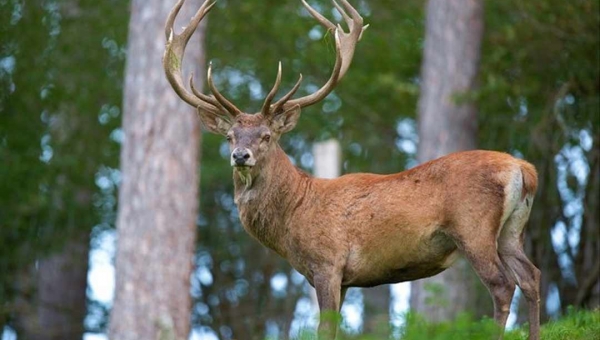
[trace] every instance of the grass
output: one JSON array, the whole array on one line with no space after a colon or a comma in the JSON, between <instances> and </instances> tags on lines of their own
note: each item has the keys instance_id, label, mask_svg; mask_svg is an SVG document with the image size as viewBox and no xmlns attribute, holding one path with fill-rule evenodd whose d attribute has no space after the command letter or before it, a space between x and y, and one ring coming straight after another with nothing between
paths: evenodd
<instances>
[{"instance_id":1,"label":"grass","mask_svg":"<svg viewBox=\"0 0 600 340\"><path fill-rule=\"evenodd\" d=\"M424 317L410 313L406 315L406 324L393 333L400 335L392 339L407 340L484 340L497 339L499 330L493 320L485 319L477 321L467 315L461 315L452 322L434 324L428 323ZM600 308L592 311L569 309L568 313L560 319L543 324L541 328L541 340L600 340ZM337 340L377 340L386 339L384 334L368 334L354 335L342 334L338 334ZM528 335L528 325L505 332L504 340L526 340ZM303 332L296 340L309 340L316 339L315 333Z\"/></svg>"},{"instance_id":2,"label":"grass","mask_svg":"<svg viewBox=\"0 0 600 340\"><path fill-rule=\"evenodd\" d=\"M542 326L541 333L541 339L546 340L600 340L600 308L592 311L569 309L567 315L558 320L547 323ZM527 333L526 329L518 329L510 332L510 337L505 337L506 340L516 340L527 339Z\"/></svg>"}]
</instances>

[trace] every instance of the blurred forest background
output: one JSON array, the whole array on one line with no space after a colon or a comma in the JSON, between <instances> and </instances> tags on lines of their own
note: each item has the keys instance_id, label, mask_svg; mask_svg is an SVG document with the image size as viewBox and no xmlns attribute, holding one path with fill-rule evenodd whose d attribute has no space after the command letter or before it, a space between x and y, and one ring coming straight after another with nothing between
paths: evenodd
<instances>
[{"instance_id":1,"label":"blurred forest background","mask_svg":"<svg viewBox=\"0 0 600 340\"><path fill-rule=\"evenodd\" d=\"M192 109L171 103L172 91L165 82L159 59L152 52L164 48L163 22L174 1L0 0L0 334L2 339L87 339L106 333L112 299L113 267L119 198L133 199L117 192L123 178L119 157L124 139L157 124L189 126L184 135L173 129L193 156L186 158L188 182L175 186L161 185L160 175L145 183L147 191L177 191L167 199L193 197L191 226L161 230L156 242L192 242L191 309L181 313L189 315L193 337L211 339L285 338L314 323L310 294L306 281L287 264L247 235L240 225L234 203L227 147L223 137L200 133ZM598 0L485 1L477 87L454 98L476 108L477 148L505 151L534 163L539 173L539 189L525 240L528 256L542 271L542 321L562 316L569 306L590 309L600 305L600 237L599 233L600 143L600 11ZM415 0L353 0L369 27L358 46L351 69L332 95L319 104L305 110L296 129L282 138L281 144L298 166L309 172L313 171L312 143L336 137L342 145L343 172L397 172L416 165L419 139L418 113L425 32L426 2ZM185 61L196 65L196 84L201 84L207 60L213 62L216 85L239 107L255 113L275 78L277 61L283 61L283 90L290 89L300 71L305 77L303 94L326 81L335 56L332 39L305 11L299 1L256 1L220 0L209 16L205 38L195 35L196 54ZM348 315L359 315L342 326L350 333L373 332L375 321L400 325L402 318L393 307L396 299L387 287L351 291L347 297ZM154 248L142 250L134 272L156 277L172 263L168 253L154 253ZM479 302L466 309L474 315L491 315L491 300L480 284L471 295ZM123 97L136 92L147 99L145 115L124 117L123 112L136 107ZM128 232L134 247L152 237L153 221ZM427 286L438 303L454 290L466 290L460 283ZM311 0L312 5L330 18L338 19L329 1ZM518 297L513 304L517 324L526 321L526 309ZM126 82L126 70L148 71L149 77ZM128 32L144 32L149 32L145 44L128 41ZM150 145L141 158L162 165ZM123 153L121 164L130 164L136 153ZM187 5L197 9L199 1L189 0ZM158 145L163 131L154 133ZM120 210L119 221L129 218ZM135 130L137 116L143 127Z\"/></svg>"}]
</instances>

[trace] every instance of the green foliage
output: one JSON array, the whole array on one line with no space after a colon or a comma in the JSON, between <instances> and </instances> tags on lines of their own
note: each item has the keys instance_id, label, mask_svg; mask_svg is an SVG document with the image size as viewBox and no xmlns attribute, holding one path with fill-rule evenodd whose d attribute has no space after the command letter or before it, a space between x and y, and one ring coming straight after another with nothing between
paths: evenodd
<instances>
[{"instance_id":1,"label":"green foliage","mask_svg":"<svg viewBox=\"0 0 600 340\"><path fill-rule=\"evenodd\" d=\"M394 339L407 340L453 340L457 339L486 340L499 338L500 330L492 319L486 318L478 321L466 314L459 315L454 321L433 324L428 322L425 317L414 313L407 313L404 317L404 324L395 333ZM600 310L589 311L569 308L569 312L561 319L544 324L541 328L541 339L548 340L594 340L600 338ZM504 340L526 340L528 336L528 329L526 325L504 333ZM374 334L351 335L339 333L337 339L344 340L381 340L381 336ZM316 339L316 333L304 330L296 340L311 340Z\"/></svg>"},{"instance_id":2,"label":"green foliage","mask_svg":"<svg viewBox=\"0 0 600 340\"><path fill-rule=\"evenodd\" d=\"M548 144L534 145L541 138L535 135L552 133L555 146L562 146L573 130L590 129L596 136L600 125L598 79L600 79L598 37L598 26L600 22L600 10L598 1L513 1L486 1L486 34L484 40L481 73L481 87L478 99L481 117L481 145L486 148L509 150L518 149L531 159L536 148L549 148ZM536 131L532 126L540 126Z\"/></svg>"},{"instance_id":3,"label":"green foliage","mask_svg":"<svg viewBox=\"0 0 600 340\"><path fill-rule=\"evenodd\" d=\"M484 319L477 322L467 315L462 315L452 322L433 324L427 322L422 316L409 313L406 317L405 325L401 329L401 340L419 340L423 339L448 340L458 339L485 340L497 338L500 330L492 319ZM561 319L542 325L541 330L541 338L547 340L588 340L597 339L600 335L600 310L590 311L571 309L567 315ZM528 333L528 325L505 332L504 340L526 340Z\"/></svg>"},{"instance_id":4,"label":"green foliage","mask_svg":"<svg viewBox=\"0 0 600 340\"><path fill-rule=\"evenodd\" d=\"M500 333L499 328L493 320L486 318L480 321L476 321L470 316L466 314L459 315L456 319L451 322L446 322L435 324L428 323L424 317L413 313L407 313L405 319L405 325L400 329L401 339L408 340L416 340L427 339L431 340L470 339L475 340L482 339L493 339L498 337Z\"/></svg>"},{"instance_id":5,"label":"green foliage","mask_svg":"<svg viewBox=\"0 0 600 340\"><path fill-rule=\"evenodd\" d=\"M429 305L434 305L438 306L443 307L449 306L449 302L446 296L444 287L441 283L437 283L428 282L424 284L424 288L427 293L427 296L424 302Z\"/></svg>"},{"instance_id":6,"label":"green foliage","mask_svg":"<svg viewBox=\"0 0 600 340\"><path fill-rule=\"evenodd\" d=\"M551 340L594 340L600 338L600 310L597 309L592 311L578 310L570 307L565 317L555 321L552 321L544 325L541 330L541 338ZM506 338L509 340L526 339L524 330L515 330L514 334L521 334L524 336L512 338Z\"/></svg>"},{"instance_id":7,"label":"green foliage","mask_svg":"<svg viewBox=\"0 0 600 340\"><path fill-rule=\"evenodd\" d=\"M72 1L40 0L33 1L11 0L0 2L0 133L0 251L0 325L4 324L12 312L10 301L16 293L34 294L20 291L18 277L25 274L32 262L60 249L74 235L89 235L94 226L106 228L112 226L116 202L116 181L109 180L118 164L120 112L124 57L123 47L126 36L128 10L126 2L115 0L98 3L90 0ZM101 187L97 179L107 179Z\"/></svg>"}]
</instances>

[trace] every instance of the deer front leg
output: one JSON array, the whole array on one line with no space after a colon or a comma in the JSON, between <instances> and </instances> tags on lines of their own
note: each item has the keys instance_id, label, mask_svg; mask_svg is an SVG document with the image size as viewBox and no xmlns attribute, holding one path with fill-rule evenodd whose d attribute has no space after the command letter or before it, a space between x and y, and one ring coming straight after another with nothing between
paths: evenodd
<instances>
[{"instance_id":1,"label":"deer front leg","mask_svg":"<svg viewBox=\"0 0 600 340\"><path fill-rule=\"evenodd\" d=\"M341 280L341 276L337 274L327 273L314 275L314 286L317 293L317 297L320 311L320 322L318 330L319 339L335 339L340 318L339 312L341 305L341 297L342 293Z\"/></svg>"}]
</instances>

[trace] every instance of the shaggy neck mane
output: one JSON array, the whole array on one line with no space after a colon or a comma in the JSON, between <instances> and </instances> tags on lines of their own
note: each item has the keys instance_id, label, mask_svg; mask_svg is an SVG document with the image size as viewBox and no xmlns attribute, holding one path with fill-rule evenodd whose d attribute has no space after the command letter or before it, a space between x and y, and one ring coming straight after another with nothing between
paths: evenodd
<instances>
[{"instance_id":1,"label":"shaggy neck mane","mask_svg":"<svg viewBox=\"0 0 600 340\"><path fill-rule=\"evenodd\" d=\"M286 232L285 216L290 216L301 204L310 186L311 177L303 172L292 164L282 149L278 144L269 156L263 158L265 163L260 165L260 169L252 169L252 186L247 187L247 175L243 175L239 170L234 169L235 202L238 208L241 221L245 229L256 239L281 255L285 257L285 253L283 236Z\"/></svg>"}]
</instances>

